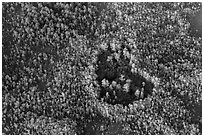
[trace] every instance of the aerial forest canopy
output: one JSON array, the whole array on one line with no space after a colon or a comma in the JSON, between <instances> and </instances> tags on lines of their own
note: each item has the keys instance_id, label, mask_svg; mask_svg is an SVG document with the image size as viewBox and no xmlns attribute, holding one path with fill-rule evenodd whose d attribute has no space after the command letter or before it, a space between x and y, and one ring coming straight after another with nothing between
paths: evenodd
<instances>
[{"instance_id":1,"label":"aerial forest canopy","mask_svg":"<svg viewBox=\"0 0 204 137\"><path fill-rule=\"evenodd\" d=\"M179 135L202 134L202 99L201 95L202 53L202 3L166 3L155 3L151 2L143 3L73 3L62 3L46 2L22 3L3 2L2 7L2 130L3 134L22 135L22 134L35 135L77 134L81 135L92 134L152 135Z\"/></svg>"}]
</instances>

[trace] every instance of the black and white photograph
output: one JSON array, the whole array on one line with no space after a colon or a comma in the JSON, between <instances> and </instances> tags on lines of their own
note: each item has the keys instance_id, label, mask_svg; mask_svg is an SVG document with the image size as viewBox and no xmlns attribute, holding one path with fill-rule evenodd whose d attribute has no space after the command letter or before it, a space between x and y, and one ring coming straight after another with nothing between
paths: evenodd
<instances>
[{"instance_id":1,"label":"black and white photograph","mask_svg":"<svg viewBox=\"0 0 204 137\"><path fill-rule=\"evenodd\" d=\"M68 1L43 1L11 2L3 1L1 5L2 34L1 39L2 44L1 49L1 103L2 135L202 135L202 2L147 2L143 1L121 2Z\"/></svg>"}]
</instances>

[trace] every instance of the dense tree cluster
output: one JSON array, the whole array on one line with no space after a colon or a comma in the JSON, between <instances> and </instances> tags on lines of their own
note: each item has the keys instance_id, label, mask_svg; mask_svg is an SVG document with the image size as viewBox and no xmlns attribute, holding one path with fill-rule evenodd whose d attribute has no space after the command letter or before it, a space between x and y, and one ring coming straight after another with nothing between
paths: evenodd
<instances>
[{"instance_id":1,"label":"dense tree cluster","mask_svg":"<svg viewBox=\"0 0 204 137\"><path fill-rule=\"evenodd\" d=\"M21 123L27 115L28 111L34 113L38 116L44 115L50 117L61 119L69 116L78 119L83 119L83 115L90 113L89 106L96 93L94 89L94 59L96 56L94 51L90 43L87 39L86 34L82 35L79 34L76 29L71 27L73 24L79 26L86 21L79 22L78 25L74 23L64 24L68 22L56 15L60 14L51 9L56 8L61 11L60 7L68 8L74 6L69 4L63 5L58 3L46 6L46 3L30 4L32 3L18 3L20 7L18 15L12 14L12 9L18 6L8 3L4 4L3 14L13 15L10 21L3 17L4 24L10 26L4 31L3 29L3 36L7 36L12 38L12 46L9 42L7 48L7 43L9 39L3 37L3 100L4 103L3 108L3 125L6 133L12 133L10 130L13 125ZM77 9L84 6L79 4L76 8ZM74 16L75 19L74 13L70 13L70 16ZM14 129L18 130L17 125ZM91 7L86 10L92 10ZM53 8L48 8L50 6Z\"/></svg>"},{"instance_id":2,"label":"dense tree cluster","mask_svg":"<svg viewBox=\"0 0 204 137\"><path fill-rule=\"evenodd\" d=\"M198 134L202 134L202 124L201 69L202 55L201 51L202 43L201 33L194 20L201 10L201 3L76 3L3 3L2 8L2 70L2 127L3 134L129 134Z\"/></svg>"}]
</instances>

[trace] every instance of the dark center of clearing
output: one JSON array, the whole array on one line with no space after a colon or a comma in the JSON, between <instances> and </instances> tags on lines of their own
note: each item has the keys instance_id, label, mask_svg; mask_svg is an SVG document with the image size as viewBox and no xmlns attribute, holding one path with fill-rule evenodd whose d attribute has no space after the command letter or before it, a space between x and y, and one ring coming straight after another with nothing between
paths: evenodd
<instances>
[{"instance_id":1,"label":"dark center of clearing","mask_svg":"<svg viewBox=\"0 0 204 137\"><path fill-rule=\"evenodd\" d=\"M122 55L121 56L119 61L118 61L113 57L111 61L107 61L108 59L112 54L111 50L106 50L108 51L102 51L98 56L98 62L97 60L98 68L96 74L98 75L97 80L100 86L100 94L98 99L102 99L108 103L113 105L116 104L121 104L125 106L129 104L133 103L133 101L146 98L149 95L151 95L154 84L149 81L148 81L142 76L138 74L134 73L131 72L131 67L129 64L129 60Z\"/></svg>"}]
</instances>

